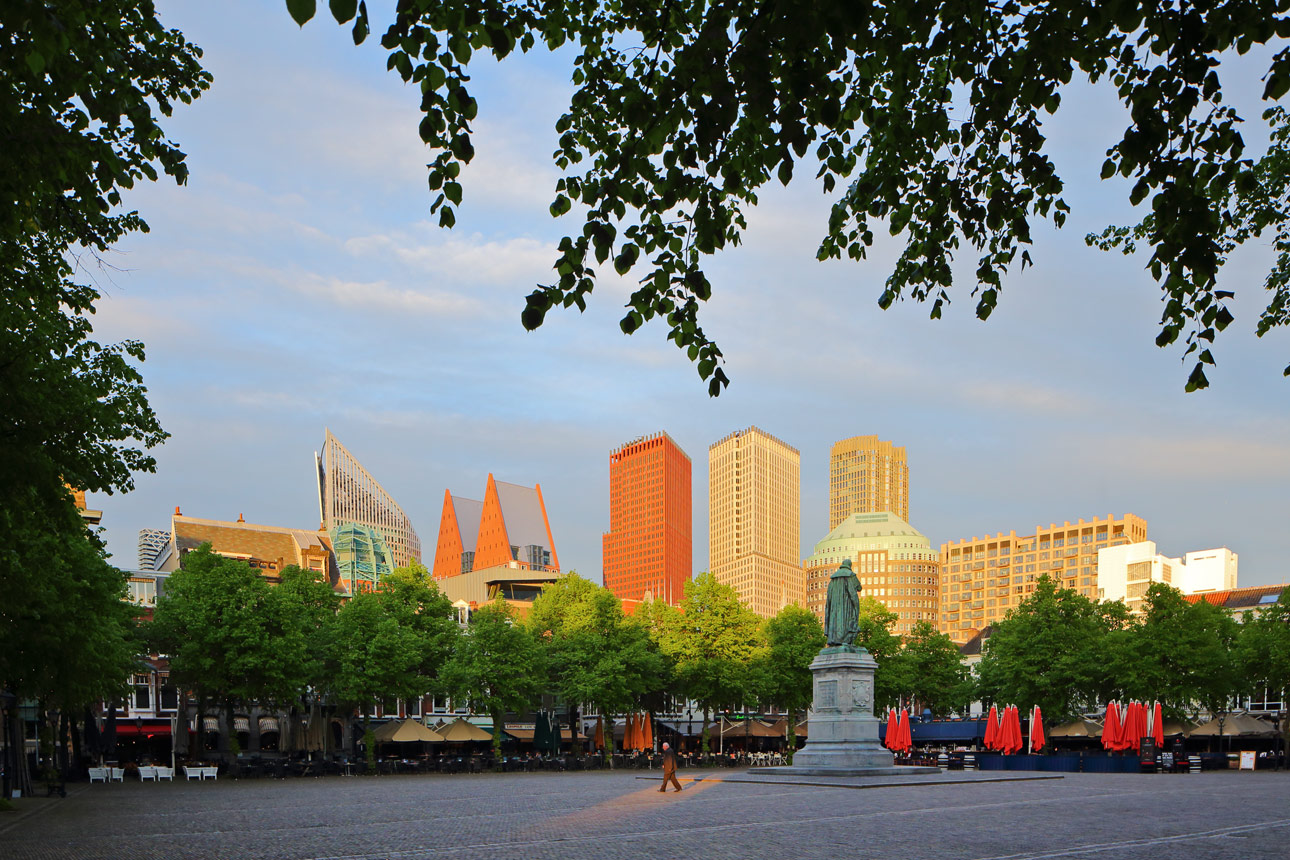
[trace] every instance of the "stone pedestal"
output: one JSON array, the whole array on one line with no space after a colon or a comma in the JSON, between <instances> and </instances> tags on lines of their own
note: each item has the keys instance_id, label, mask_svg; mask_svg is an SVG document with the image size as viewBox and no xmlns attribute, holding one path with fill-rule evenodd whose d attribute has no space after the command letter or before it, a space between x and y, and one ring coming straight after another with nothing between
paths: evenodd
<instances>
[{"instance_id":1,"label":"stone pedestal","mask_svg":"<svg viewBox=\"0 0 1290 860\"><path fill-rule=\"evenodd\" d=\"M873 715L875 660L865 649L843 646L823 649L810 666L813 676L813 706L808 715L807 744L795 754L792 766L757 770L761 774L769 770L788 775L828 775L839 776L906 775L938 772L938 768L895 766L892 753L882 746L879 739L879 720Z\"/></svg>"}]
</instances>

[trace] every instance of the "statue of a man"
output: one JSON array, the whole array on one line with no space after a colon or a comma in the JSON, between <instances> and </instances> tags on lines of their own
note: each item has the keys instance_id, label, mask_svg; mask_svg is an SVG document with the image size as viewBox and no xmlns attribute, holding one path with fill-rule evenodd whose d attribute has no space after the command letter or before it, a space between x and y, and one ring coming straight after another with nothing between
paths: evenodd
<instances>
[{"instance_id":1,"label":"statue of a man","mask_svg":"<svg viewBox=\"0 0 1290 860\"><path fill-rule=\"evenodd\" d=\"M852 569L850 559L845 559L840 566L831 576L827 591L824 626L828 646L852 646L859 631L859 593L861 589L857 578Z\"/></svg>"}]
</instances>

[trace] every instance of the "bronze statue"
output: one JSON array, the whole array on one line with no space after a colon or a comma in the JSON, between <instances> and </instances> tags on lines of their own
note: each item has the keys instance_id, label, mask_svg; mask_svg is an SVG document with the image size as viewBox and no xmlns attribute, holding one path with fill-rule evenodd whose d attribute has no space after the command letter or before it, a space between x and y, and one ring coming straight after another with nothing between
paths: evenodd
<instances>
[{"instance_id":1,"label":"bronze statue","mask_svg":"<svg viewBox=\"0 0 1290 860\"><path fill-rule=\"evenodd\" d=\"M844 646L852 647L859 632L859 593L861 589L857 578L852 569L850 559L845 559L831 576L827 592L825 614L825 632L828 647Z\"/></svg>"}]
</instances>

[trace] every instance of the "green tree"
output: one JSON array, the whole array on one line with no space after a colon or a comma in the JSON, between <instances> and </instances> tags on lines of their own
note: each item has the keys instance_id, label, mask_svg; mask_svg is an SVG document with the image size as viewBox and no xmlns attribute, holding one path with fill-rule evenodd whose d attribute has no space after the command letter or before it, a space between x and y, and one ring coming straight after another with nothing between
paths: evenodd
<instances>
[{"instance_id":1,"label":"green tree","mask_svg":"<svg viewBox=\"0 0 1290 860\"><path fill-rule=\"evenodd\" d=\"M1104 667L1097 661L1104 652L1104 640L1111 628L1107 617L1094 602L1071 589L1062 588L1048 576L1041 576L1033 593L998 623L983 648L983 656L978 668L980 696L988 703L1015 704L1026 710L1037 703L1048 720L1068 719L1096 704L1097 691L1103 682Z\"/></svg>"},{"instance_id":2,"label":"green tree","mask_svg":"<svg viewBox=\"0 0 1290 860\"><path fill-rule=\"evenodd\" d=\"M285 595L279 596L257 570L242 561L217 555L208 543L185 555L180 569L167 578L165 594L159 599L147 634L154 650L168 657L175 686L196 692L200 705L212 700L224 710L229 731L221 734L220 750L237 752L232 730L235 705L284 704L293 701L303 690L310 660L299 614Z\"/></svg>"},{"instance_id":3,"label":"green tree","mask_svg":"<svg viewBox=\"0 0 1290 860\"><path fill-rule=\"evenodd\" d=\"M493 724L493 746L496 760L500 761L504 717L507 712L525 713L541 693L546 669L538 643L528 628L516 622L516 611L501 598L472 612L469 625L444 669L444 682L451 696L467 703L474 712L490 714Z\"/></svg>"},{"instance_id":4,"label":"green tree","mask_svg":"<svg viewBox=\"0 0 1290 860\"><path fill-rule=\"evenodd\" d=\"M1266 690L1278 692L1281 702L1290 701L1290 588L1282 591L1277 601L1258 612L1248 612L1244 614L1235 655L1242 687L1248 692ZM1290 718L1282 722L1285 749L1290 747Z\"/></svg>"},{"instance_id":5,"label":"green tree","mask_svg":"<svg viewBox=\"0 0 1290 860\"><path fill-rule=\"evenodd\" d=\"M895 706L903 693L908 691L911 684L908 663L903 654L901 639L891 631L899 617L874 597L862 595L859 601L859 631L854 644L869 651L877 663L875 675L874 709L879 712Z\"/></svg>"},{"instance_id":6,"label":"green tree","mask_svg":"<svg viewBox=\"0 0 1290 860\"><path fill-rule=\"evenodd\" d=\"M340 607L341 597L334 590L325 574L290 565L281 570L279 586L270 590L268 597L275 605L272 611L284 619L277 649L281 660L294 671L295 677L288 686L299 693L308 696L314 705L321 704L321 693L328 677L328 663L333 643L336 614ZM289 723L293 714L289 714L288 723L283 732L284 737L293 737L293 726Z\"/></svg>"},{"instance_id":7,"label":"green tree","mask_svg":"<svg viewBox=\"0 0 1290 860\"><path fill-rule=\"evenodd\" d=\"M1152 582L1143 601L1141 620L1129 628L1127 659L1122 667L1126 694L1147 701L1157 699L1175 712L1200 706L1212 714L1226 712L1239 684L1234 650L1239 627L1236 621L1222 609L1204 601L1188 602L1177 589L1163 583Z\"/></svg>"},{"instance_id":8,"label":"green tree","mask_svg":"<svg viewBox=\"0 0 1290 860\"><path fill-rule=\"evenodd\" d=\"M709 751L708 732L711 714L744 701L753 693L750 670L762 645L759 617L740 602L732 587L719 583L711 573L703 572L685 584L678 612L661 614L664 625L659 632L659 649L674 662L678 686L686 696L699 704L703 711L702 752Z\"/></svg>"},{"instance_id":9,"label":"green tree","mask_svg":"<svg viewBox=\"0 0 1290 860\"><path fill-rule=\"evenodd\" d=\"M1249 0L1218 3L1064 0L936 0L924 3L823 0L806 6L742 0L677 0L667 3L519 3L456 0L399 4L382 39L390 69L422 89L420 136L432 149L429 184L441 225L451 227L462 196L461 167L473 158L472 125L480 107L469 91L469 65L477 51L498 59L541 46L553 51L572 42L574 92L567 112L556 121L558 182L549 212L582 220L559 244L558 281L532 291L520 319L535 329L553 307L585 307L601 265L639 278L619 327L628 335L658 316L716 395L726 383L719 350L699 325L699 305L712 295L703 260L742 239L746 212L767 182L789 183L799 168L809 170L835 200L817 256L865 259L880 229L905 243L877 301L885 309L902 297L929 303L935 319L949 300L960 252L969 255L977 317L988 318L998 301L1006 271L1028 266L1034 221L1066 222L1065 185L1049 155L1044 117L1057 111L1067 87L1089 83L1109 87L1129 113L1123 136L1109 139L1101 177L1130 179L1129 202L1151 204L1151 268L1166 294L1158 344L1210 342L1232 317L1215 282L1237 206L1232 198L1258 181L1240 135L1241 119L1225 101L1217 68L1223 53L1276 42L1290 32L1290 7ZM330 10L360 43L373 26L364 3L336 0ZM1279 51L1268 68L1262 98L1275 102L1290 90L1290 53ZM316 12L316 0L285 0L291 16L302 25ZM1205 349L1198 356L1187 388L1204 387Z\"/></svg>"},{"instance_id":10,"label":"green tree","mask_svg":"<svg viewBox=\"0 0 1290 860\"><path fill-rule=\"evenodd\" d=\"M650 639L647 626L625 620L620 600L608 590L571 572L544 588L529 613L526 624L544 652L550 686L573 708L580 703L592 704L599 713L610 718L607 736L606 755L612 753L612 715L626 711L637 705L647 694L661 690L665 677L665 661Z\"/></svg>"},{"instance_id":11,"label":"green tree","mask_svg":"<svg viewBox=\"0 0 1290 860\"><path fill-rule=\"evenodd\" d=\"M26 491L31 504L0 505L0 532L5 535L4 551L0 553L0 683L0 687L22 700L36 700L42 713L51 709L75 719L86 706L103 699L115 700L126 692L130 673L138 664L141 647L136 631L135 606L126 602L126 576L107 562L107 554L97 534L89 531L68 497L49 505L39 504L35 490ZM6 710L5 743L10 789L31 791L25 756L16 754L22 747L22 727L15 708Z\"/></svg>"},{"instance_id":12,"label":"green tree","mask_svg":"<svg viewBox=\"0 0 1290 860\"><path fill-rule=\"evenodd\" d=\"M395 570L383 577L377 590L356 595L337 613L332 651L333 672L327 688L340 703L357 708L363 717L365 753L370 773L375 769L375 744L370 722L375 703L390 698L411 700L445 688L442 675L456 645L457 627L453 620L451 603L440 593L423 566L416 564Z\"/></svg>"},{"instance_id":13,"label":"green tree","mask_svg":"<svg viewBox=\"0 0 1290 860\"><path fill-rule=\"evenodd\" d=\"M929 622L919 621L905 641L902 655L907 671L909 696L921 708L928 708L938 715L944 715L963 708L971 701L973 689L970 672L964 664L959 649L946 634L940 633Z\"/></svg>"},{"instance_id":14,"label":"green tree","mask_svg":"<svg viewBox=\"0 0 1290 860\"><path fill-rule=\"evenodd\" d=\"M758 675L761 682L761 697L782 707L787 712L787 745L790 761L796 749L796 728L800 714L811 706L813 695L813 680L809 666L827 642L820 620L814 613L793 603L764 622L763 637L766 643Z\"/></svg>"}]
</instances>

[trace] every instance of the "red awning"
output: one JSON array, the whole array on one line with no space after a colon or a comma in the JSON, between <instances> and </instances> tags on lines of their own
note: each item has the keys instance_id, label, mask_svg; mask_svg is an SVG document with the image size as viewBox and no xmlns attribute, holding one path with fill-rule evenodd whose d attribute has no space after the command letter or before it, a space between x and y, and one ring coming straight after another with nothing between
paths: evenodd
<instances>
[{"instance_id":1,"label":"red awning","mask_svg":"<svg viewBox=\"0 0 1290 860\"><path fill-rule=\"evenodd\" d=\"M116 725L116 735L171 735L171 726L169 722L158 724L145 724L141 727L131 722L118 721Z\"/></svg>"}]
</instances>

